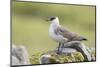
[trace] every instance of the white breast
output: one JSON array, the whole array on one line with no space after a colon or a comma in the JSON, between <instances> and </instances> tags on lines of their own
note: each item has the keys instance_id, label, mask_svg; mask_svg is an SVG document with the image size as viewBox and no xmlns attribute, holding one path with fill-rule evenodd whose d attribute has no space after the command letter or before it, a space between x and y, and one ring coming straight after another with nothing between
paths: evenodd
<instances>
[{"instance_id":1,"label":"white breast","mask_svg":"<svg viewBox=\"0 0 100 67\"><path fill-rule=\"evenodd\" d=\"M59 27L59 20L57 16L56 19L52 20L50 25L49 32L50 37L54 40L60 42L66 42L68 39L65 38L61 35L58 33L57 35L54 31Z\"/></svg>"},{"instance_id":2,"label":"white breast","mask_svg":"<svg viewBox=\"0 0 100 67\"><path fill-rule=\"evenodd\" d=\"M49 34L52 39L58 42L66 42L68 40L62 36L63 35L57 34L53 31L57 28L55 27L50 26L49 30Z\"/></svg>"}]
</instances>

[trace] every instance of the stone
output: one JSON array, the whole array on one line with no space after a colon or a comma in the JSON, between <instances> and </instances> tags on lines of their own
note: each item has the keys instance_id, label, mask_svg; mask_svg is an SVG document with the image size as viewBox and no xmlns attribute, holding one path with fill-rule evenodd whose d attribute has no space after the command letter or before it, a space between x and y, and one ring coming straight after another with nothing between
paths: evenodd
<instances>
[{"instance_id":1,"label":"stone","mask_svg":"<svg viewBox=\"0 0 100 67\"><path fill-rule=\"evenodd\" d=\"M84 61L84 59L83 55L79 52L76 51L76 52L68 54L63 54L65 53L61 54L58 54L54 51L50 51L46 53L44 53L44 54L40 56L40 64L49 64L58 63L62 63L75 62L79 62Z\"/></svg>"},{"instance_id":2,"label":"stone","mask_svg":"<svg viewBox=\"0 0 100 67\"><path fill-rule=\"evenodd\" d=\"M77 52L77 50L72 48L63 48L62 52L59 53L62 54L67 54L65 55L71 54ZM58 47L55 51L57 52ZM60 49L62 49L61 47Z\"/></svg>"},{"instance_id":3,"label":"stone","mask_svg":"<svg viewBox=\"0 0 100 67\"><path fill-rule=\"evenodd\" d=\"M46 64L55 63L59 63L60 61L49 54L45 54L41 56L40 60L40 64Z\"/></svg>"},{"instance_id":4,"label":"stone","mask_svg":"<svg viewBox=\"0 0 100 67\"><path fill-rule=\"evenodd\" d=\"M26 46L19 45L21 46L17 46L13 45L12 48L12 65L25 65L30 64L29 58L28 57L28 53L25 47Z\"/></svg>"},{"instance_id":5,"label":"stone","mask_svg":"<svg viewBox=\"0 0 100 67\"><path fill-rule=\"evenodd\" d=\"M85 60L83 61L91 61L92 60L91 55L87 50L85 45L82 43L79 42L81 41L72 41L64 44L64 48L71 48L75 49L81 53L82 53L83 57L84 55Z\"/></svg>"}]
</instances>

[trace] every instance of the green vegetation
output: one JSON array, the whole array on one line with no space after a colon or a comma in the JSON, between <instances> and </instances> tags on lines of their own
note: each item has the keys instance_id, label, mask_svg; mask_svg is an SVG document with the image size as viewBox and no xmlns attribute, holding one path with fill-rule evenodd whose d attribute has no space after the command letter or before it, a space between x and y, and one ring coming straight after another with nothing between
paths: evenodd
<instances>
[{"instance_id":1,"label":"green vegetation","mask_svg":"<svg viewBox=\"0 0 100 67\"><path fill-rule=\"evenodd\" d=\"M36 53L32 55L30 59L30 63L33 64L40 64L40 59L39 61L41 54L42 53Z\"/></svg>"},{"instance_id":2,"label":"green vegetation","mask_svg":"<svg viewBox=\"0 0 100 67\"><path fill-rule=\"evenodd\" d=\"M79 62L84 61L84 57L83 56L80 52L76 52L72 54L68 55L63 54L59 55L54 52L46 52L48 53L44 53L44 54L48 54L52 56L49 58L49 59L51 63L62 63L75 62ZM40 53L36 54L33 54L33 56L31 56L30 61L32 64L40 64L40 58L43 54L39 54Z\"/></svg>"},{"instance_id":3,"label":"green vegetation","mask_svg":"<svg viewBox=\"0 0 100 67\"><path fill-rule=\"evenodd\" d=\"M77 52L70 54L65 55L67 54L61 54L59 55L55 53L57 52L53 51L46 51L48 52L40 53L34 53L30 58L31 65L32 64L40 64L40 59L42 55L51 55L51 57L49 59L51 63L62 63L75 62L82 62L86 60L83 55L79 52ZM92 61L95 61L95 56L96 58L95 52L96 51L91 51Z\"/></svg>"},{"instance_id":4,"label":"green vegetation","mask_svg":"<svg viewBox=\"0 0 100 67\"><path fill-rule=\"evenodd\" d=\"M12 43L16 45L24 45L27 49L30 57L32 57L33 54L35 54L35 59L33 62L31 58L31 63L36 64L40 63L39 62L38 60L40 55L45 52L47 51L54 50L58 45L58 43L57 43L51 39L50 38L48 34L48 30L50 23L45 21L48 18L46 17L54 16L58 16L60 20L60 22L65 28L69 28L70 30L78 33L86 37L88 40L87 42L83 42L89 47L94 47L95 49L95 7L93 6L85 6L69 5L65 4L67 5L55 4L39 3L23 2L12 2ZM78 61L83 61L83 57L77 57L82 55L76 53L74 56L76 57L74 59ZM71 60L66 59L70 56L66 57L63 57L61 58L65 60L61 62L69 62L73 61ZM72 56L71 56L72 58L74 57Z\"/></svg>"}]
</instances>

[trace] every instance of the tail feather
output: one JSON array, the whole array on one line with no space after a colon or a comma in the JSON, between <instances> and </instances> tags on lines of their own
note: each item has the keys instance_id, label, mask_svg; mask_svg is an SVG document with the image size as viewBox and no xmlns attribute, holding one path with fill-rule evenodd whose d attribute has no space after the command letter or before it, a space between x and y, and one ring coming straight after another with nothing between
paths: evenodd
<instances>
[{"instance_id":1,"label":"tail feather","mask_svg":"<svg viewBox=\"0 0 100 67\"><path fill-rule=\"evenodd\" d=\"M84 38L81 40L87 41L89 39Z\"/></svg>"}]
</instances>

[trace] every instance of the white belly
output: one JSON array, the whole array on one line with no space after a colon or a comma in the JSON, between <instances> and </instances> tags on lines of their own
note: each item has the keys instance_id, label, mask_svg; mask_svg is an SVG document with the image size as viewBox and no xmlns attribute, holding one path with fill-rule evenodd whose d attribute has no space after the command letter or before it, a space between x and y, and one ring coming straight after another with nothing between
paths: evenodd
<instances>
[{"instance_id":1,"label":"white belly","mask_svg":"<svg viewBox=\"0 0 100 67\"><path fill-rule=\"evenodd\" d=\"M50 37L54 40L58 42L59 42L63 43L67 41L69 39L62 37L64 36L55 34L54 29L51 27L50 26L49 33Z\"/></svg>"}]
</instances>

